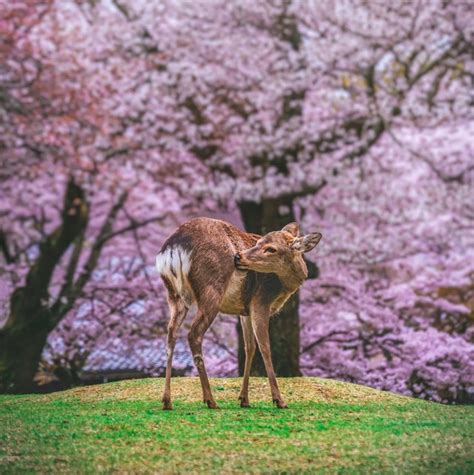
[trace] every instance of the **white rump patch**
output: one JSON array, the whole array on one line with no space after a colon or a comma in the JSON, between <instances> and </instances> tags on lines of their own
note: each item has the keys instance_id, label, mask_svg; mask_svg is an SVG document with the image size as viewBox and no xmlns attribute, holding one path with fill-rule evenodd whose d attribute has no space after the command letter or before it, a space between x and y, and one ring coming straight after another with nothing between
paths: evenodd
<instances>
[{"instance_id":1,"label":"white rump patch","mask_svg":"<svg viewBox=\"0 0 474 475\"><path fill-rule=\"evenodd\" d=\"M173 246L167 248L156 256L156 267L159 273L172 282L178 294L183 295L184 291L185 280L189 272L191 265L191 260L190 253L179 246Z\"/></svg>"}]
</instances>

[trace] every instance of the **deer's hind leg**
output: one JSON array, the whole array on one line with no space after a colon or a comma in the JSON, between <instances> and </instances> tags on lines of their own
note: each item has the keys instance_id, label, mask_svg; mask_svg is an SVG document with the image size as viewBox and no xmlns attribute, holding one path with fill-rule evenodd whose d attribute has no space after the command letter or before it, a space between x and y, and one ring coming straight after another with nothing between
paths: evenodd
<instances>
[{"instance_id":1,"label":"deer's hind leg","mask_svg":"<svg viewBox=\"0 0 474 475\"><path fill-rule=\"evenodd\" d=\"M250 407L249 402L248 393L249 379L252 363L256 348L256 343L254 333L252 327L251 316L241 316L240 318L243 335L245 354L245 362L243 380L239 398L241 407Z\"/></svg>"},{"instance_id":2,"label":"deer's hind leg","mask_svg":"<svg viewBox=\"0 0 474 475\"><path fill-rule=\"evenodd\" d=\"M214 320L217 315L219 310L219 306L223 293L216 288L208 287L201 297L198 300L198 309L193 321L188 335L188 339L194 362L199 375L203 393L203 401L212 409L217 409L218 407L213 397L206 370L202 352L202 344L205 333Z\"/></svg>"},{"instance_id":3,"label":"deer's hind leg","mask_svg":"<svg viewBox=\"0 0 474 475\"><path fill-rule=\"evenodd\" d=\"M162 397L163 407L164 410L172 410L171 397L171 378L173 354L178 333L188 311L188 308L182 298L175 293L172 289L168 289L168 302L170 310L170 320L168 325L167 344L166 352L167 356L166 376L164 392Z\"/></svg>"}]
</instances>

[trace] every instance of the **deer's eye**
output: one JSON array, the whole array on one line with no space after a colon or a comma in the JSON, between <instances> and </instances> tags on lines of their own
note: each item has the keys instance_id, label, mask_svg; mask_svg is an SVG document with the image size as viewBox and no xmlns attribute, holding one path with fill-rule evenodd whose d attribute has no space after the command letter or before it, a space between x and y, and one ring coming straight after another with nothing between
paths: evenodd
<instances>
[{"instance_id":1,"label":"deer's eye","mask_svg":"<svg viewBox=\"0 0 474 475\"><path fill-rule=\"evenodd\" d=\"M277 252L277 250L275 248L271 247L267 247L266 249L265 247L264 253L266 253L273 254Z\"/></svg>"}]
</instances>

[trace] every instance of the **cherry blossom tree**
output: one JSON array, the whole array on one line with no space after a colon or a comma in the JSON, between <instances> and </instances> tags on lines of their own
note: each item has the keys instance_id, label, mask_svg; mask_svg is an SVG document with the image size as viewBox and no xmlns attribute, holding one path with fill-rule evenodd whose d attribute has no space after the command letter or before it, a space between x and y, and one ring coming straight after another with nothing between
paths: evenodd
<instances>
[{"instance_id":1,"label":"cherry blossom tree","mask_svg":"<svg viewBox=\"0 0 474 475\"><path fill-rule=\"evenodd\" d=\"M470 115L472 76L470 70L472 50L468 18L472 12L463 2L410 4L388 9L385 4L368 5L362 2L336 2L324 6L317 2L240 2L238 6L224 2L205 1L181 4L167 3L114 2L100 9L110 23L101 22L97 27L117 32L118 51L129 54L123 74L127 82L130 60L135 64L133 86L139 92L137 103L114 108L137 134L146 123L146 136L160 137L160 149L183 151L204 165L205 170L187 186L195 196L212 197L224 206L237 207L247 231L261 233L276 229L301 216L305 197L316 197L340 177L359 167L382 138L389 134L393 141L383 141L388 148L404 149L402 132L418 131L458 121L464 122ZM298 301L296 297L274 323L271 329L277 372L283 375L298 375L299 341ZM418 157L438 170L434 160ZM96 7L85 9L91 17L98 12ZM163 130L171 134L165 141L161 139ZM155 114L150 121L150 103Z\"/></svg>"},{"instance_id":2,"label":"cherry blossom tree","mask_svg":"<svg viewBox=\"0 0 474 475\"><path fill-rule=\"evenodd\" d=\"M84 312L88 303L93 301L92 317L99 308L103 318L110 314L128 314L128 307L153 289L144 255L150 252L142 247L141 229L148 226L152 236L146 241L156 252L163 222L188 204L162 180L173 180L173 174L165 170L168 166L162 158L151 159L146 166L134 167L129 155L118 155L108 144L113 140L114 124L106 120L98 102L101 86L94 88L83 67L74 57L66 61L61 50L63 41L75 41L75 32L54 29L49 25L51 35L43 38L40 31L44 24L56 18L56 6L51 2L4 5L2 24L5 41L2 48L2 129L4 141L1 153L2 165L1 245L2 257L2 305L5 321L0 333L0 376L2 390L29 391L48 335L64 317ZM153 311L154 301L146 299L147 313Z\"/></svg>"},{"instance_id":3,"label":"cherry blossom tree","mask_svg":"<svg viewBox=\"0 0 474 475\"><path fill-rule=\"evenodd\" d=\"M188 2L70 1L37 3L39 11L23 8L21 25L28 25L24 11L36 19L23 42L11 41L27 61L10 60L4 64L41 64L41 75L34 74L18 96L6 82L3 90L29 111L28 119L5 105L9 141L4 156L16 156L5 173L2 245L8 286L2 297L11 314L11 298L41 261L41 247L70 216L87 216L63 246L45 282L48 294L56 297L45 308L63 308L47 331L63 319L51 344L63 366L76 359L79 366L96 340L103 337L144 340L166 321L162 294L149 268L163 236L187 216L218 211L240 220L249 232L265 233L298 219L306 230L316 229L324 234L317 260L321 278L308 282L303 290L272 323L271 335L275 366L280 375L312 374L336 377L437 400L462 401L472 397L472 232L474 212L470 198L474 168L472 161L473 9L464 1L415 2L399 5L355 0L232 2L213 0ZM208 344L227 347L227 358L215 371L228 373L237 366L238 350L217 327ZM70 204L57 208L58 196L74 186L80 191L71 201L88 211L69 215ZM135 322L133 315L141 315L144 332L117 323L117 314ZM22 198L17 197L18 186L26 189ZM255 373L263 371L257 359ZM87 256L96 256L90 266Z\"/></svg>"}]
</instances>

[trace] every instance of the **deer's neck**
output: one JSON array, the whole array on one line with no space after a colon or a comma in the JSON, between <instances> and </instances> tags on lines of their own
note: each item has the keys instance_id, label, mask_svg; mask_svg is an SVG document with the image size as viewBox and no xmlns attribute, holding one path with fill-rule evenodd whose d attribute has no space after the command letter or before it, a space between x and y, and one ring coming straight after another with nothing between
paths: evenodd
<instances>
[{"instance_id":1,"label":"deer's neck","mask_svg":"<svg viewBox=\"0 0 474 475\"><path fill-rule=\"evenodd\" d=\"M298 256L296 260L293 262L291 267L284 273L278 276L282 284L283 288L292 293L298 290L298 289L303 283L306 279L308 274L307 267L302 257L303 256Z\"/></svg>"},{"instance_id":2,"label":"deer's neck","mask_svg":"<svg viewBox=\"0 0 474 475\"><path fill-rule=\"evenodd\" d=\"M307 267L302 258L299 258L289 270L283 274L278 275L282 288L279 294L273 302L271 306L272 313L275 313L279 311L290 297L297 291L307 277Z\"/></svg>"}]
</instances>

